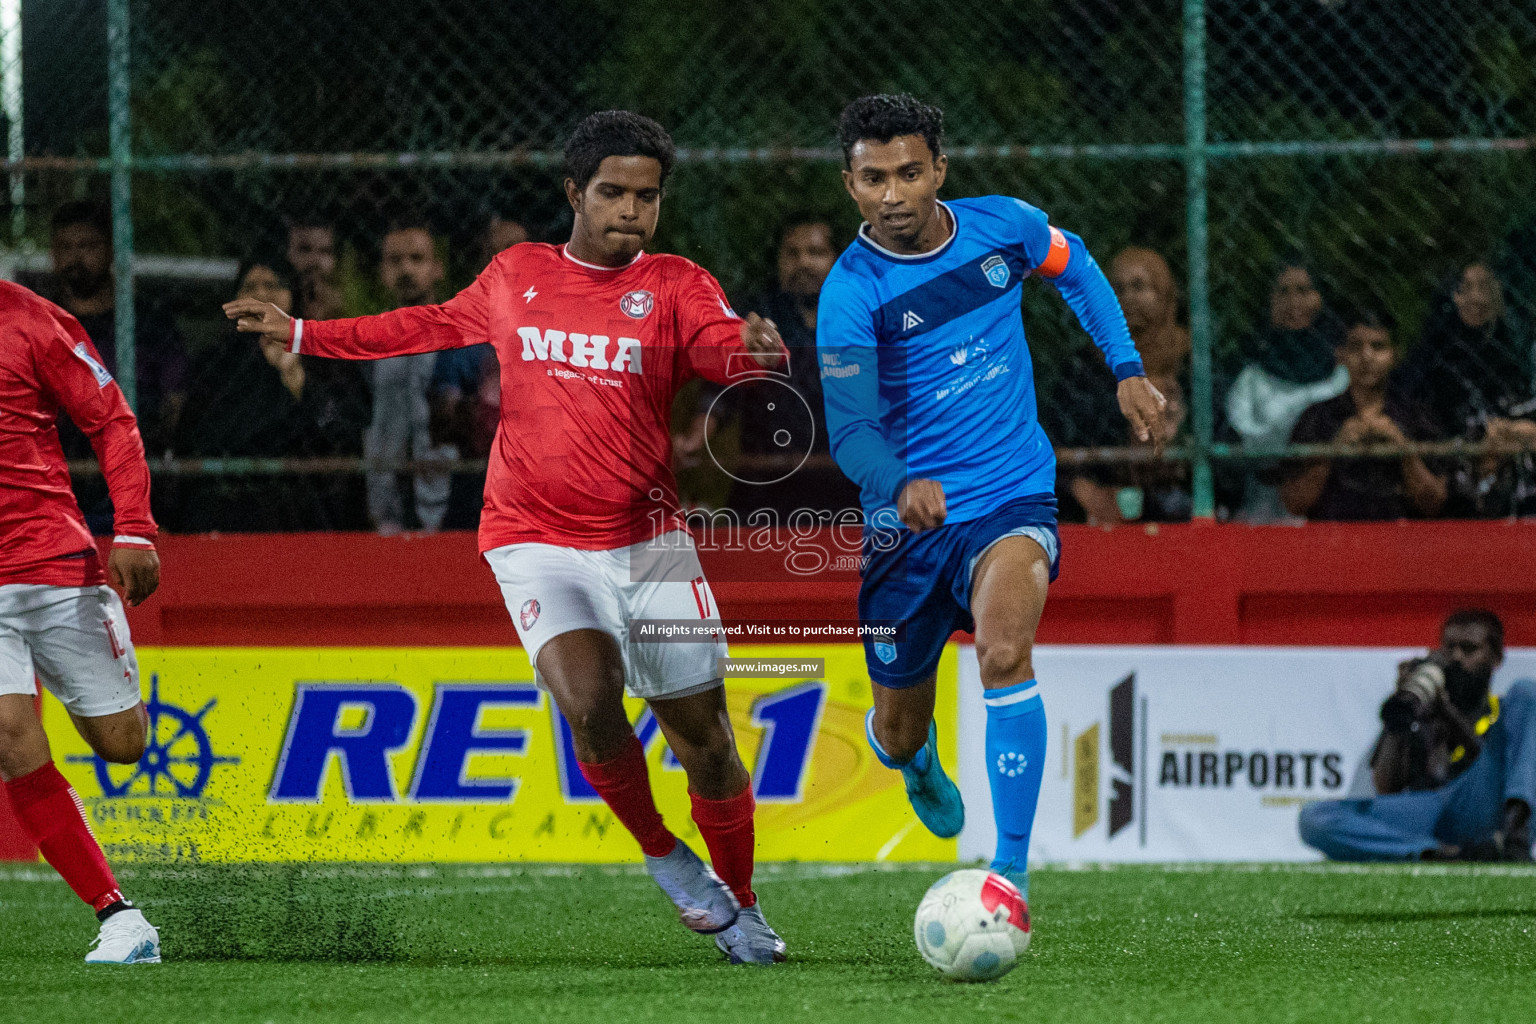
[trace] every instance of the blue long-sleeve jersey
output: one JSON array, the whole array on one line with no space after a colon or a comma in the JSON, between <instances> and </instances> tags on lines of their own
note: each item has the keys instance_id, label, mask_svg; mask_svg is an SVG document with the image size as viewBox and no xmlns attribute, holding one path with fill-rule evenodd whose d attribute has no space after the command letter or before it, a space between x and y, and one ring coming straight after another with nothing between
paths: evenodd
<instances>
[{"instance_id":1,"label":"blue long-sleeve jersey","mask_svg":"<svg viewBox=\"0 0 1536 1024\"><path fill-rule=\"evenodd\" d=\"M1119 380L1145 373L1117 300L1104 275L1078 236L1052 227L1043 211L1012 197L990 196L943 202L953 219L954 233L937 251L915 256L898 255L876 244L865 229L841 256L823 285L819 303L817 339L831 449L840 467L859 486L867 521L895 521L876 514L892 507L909 479L936 479L945 488L948 524L977 519L1016 497L1054 492L1056 457L1038 419L1032 364L1020 311L1023 279L1033 274L1052 281L1101 350Z\"/></svg>"}]
</instances>

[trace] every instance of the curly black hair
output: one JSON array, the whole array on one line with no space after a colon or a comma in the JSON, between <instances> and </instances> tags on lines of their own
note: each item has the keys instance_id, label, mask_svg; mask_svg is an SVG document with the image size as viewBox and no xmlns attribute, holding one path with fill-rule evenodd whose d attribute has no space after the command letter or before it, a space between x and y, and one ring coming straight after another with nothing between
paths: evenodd
<instances>
[{"instance_id":1,"label":"curly black hair","mask_svg":"<svg viewBox=\"0 0 1536 1024\"><path fill-rule=\"evenodd\" d=\"M939 108L922 103L908 93L868 95L858 98L845 107L839 118L838 134L845 158L845 166L851 166L849 157L853 147L858 141L870 139L883 143L901 135L919 135L924 139L935 158L942 153L943 113Z\"/></svg>"},{"instance_id":2,"label":"curly black hair","mask_svg":"<svg viewBox=\"0 0 1536 1024\"><path fill-rule=\"evenodd\" d=\"M583 190L596 173L602 161L609 156L642 156L654 158L661 164L661 181L663 186L674 165L676 156L675 146L669 133L655 120L628 111L612 110L593 113L581 121L572 132L564 147L565 173Z\"/></svg>"}]
</instances>

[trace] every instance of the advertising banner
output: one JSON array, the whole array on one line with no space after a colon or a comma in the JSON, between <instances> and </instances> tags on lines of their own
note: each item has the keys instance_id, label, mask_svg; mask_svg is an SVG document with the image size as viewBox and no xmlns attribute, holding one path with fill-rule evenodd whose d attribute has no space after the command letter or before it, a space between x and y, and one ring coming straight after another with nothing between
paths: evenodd
<instances>
[{"instance_id":1,"label":"advertising banner","mask_svg":"<svg viewBox=\"0 0 1536 1024\"><path fill-rule=\"evenodd\" d=\"M1048 718L1049 749L1031 848L1032 861L1293 861L1321 859L1298 838L1299 807L1314 800L1370 795L1369 776L1359 774L1380 730L1379 707L1394 685L1398 661L1425 653L1423 649L1116 647L1054 646L1037 648L1034 661ZM966 647L959 658L961 783L969 814L959 844L962 859L990 858L995 841L983 762L985 716L974 649ZM1517 678L1536 678L1536 650L1511 650L1492 685L1500 692Z\"/></svg>"},{"instance_id":2,"label":"advertising banner","mask_svg":"<svg viewBox=\"0 0 1536 1024\"><path fill-rule=\"evenodd\" d=\"M585 782L575 762L569 728L534 680L525 652L517 648L196 648L140 648L139 658L152 721L151 747L137 766L106 765L92 756L55 700L45 700L45 722L59 763L82 797L109 858L122 859L605 862L635 860L639 849ZM805 658L810 671L801 676L729 679L728 702L740 750L757 792L757 855L764 860L953 860L957 846L916 827L898 774L877 764L864 738L864 717L872 699L861 645L737 645L733 658ZM657 802L669 826L703 852L690 816L685 777L642 701L627 702L647 754ZM950 649L941 668L938 725L945 756L955 757L956 650Z\"/></svg>"}]
</instances>

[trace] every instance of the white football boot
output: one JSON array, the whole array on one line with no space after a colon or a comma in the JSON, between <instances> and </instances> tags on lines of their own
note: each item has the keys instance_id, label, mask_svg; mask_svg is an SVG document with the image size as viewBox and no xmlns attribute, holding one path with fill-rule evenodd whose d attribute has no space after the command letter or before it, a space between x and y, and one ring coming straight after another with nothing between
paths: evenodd
<instances>
[{"instance_id":1,"label":"white football boot","mask_svg":"<svg viewBox=\"0 0 1536 1024\"><path fill-rule=\"evenodd\" d=\"M715 936L716 943L720 950L727 955L732 964L749 964L766 965L783 962L787 959L786 944L766 922L759 903L741 910L735 924Z\"/></svg>"},{"instance_id":2,"label":"white football boot","mask_svg":"<svg viewBox=\"0 0 1536 1024\"><path fill-rule=\"evenodd\" d=\"M127 909L112 915L101 926L93 948L84 958L87 964L122 964L161 963L159 933L144 917L139 909Z\"/></svg>"},{"instance_id":3,"label":"white football boot","mask_svg":"<svg viewBox=\"0 0 1536 1024\"><path fill-rule=\"evenodd\" d=\"M682 924L696 932L712 935L731 927L737 920L740 910L736 897L719 877L682 841L678 840L673 851L664 857L644 856L647 871L677 907Z\"/></svg>"}]
</instances>

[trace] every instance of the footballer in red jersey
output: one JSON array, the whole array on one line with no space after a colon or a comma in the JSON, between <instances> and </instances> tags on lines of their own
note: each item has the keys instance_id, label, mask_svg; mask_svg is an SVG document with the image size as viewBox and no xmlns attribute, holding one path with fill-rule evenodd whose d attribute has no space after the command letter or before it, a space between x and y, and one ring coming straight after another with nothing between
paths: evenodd
<instances>
[{"instance_id":1,"label":"footballer in red jersey","mask_svg":"<svg viewBox=\"0 0 1536 1024\"><path fill-rule=\"evenodd\" d=\"M485 491L479 541L538 676L572 727L580 771L639 843L648 869L691 929L711 934L731 961L767 964L783 960L785 945L766 922L752 890L754 798L750 778L737 753L717 662L727 653L716 606L681 514L671 464L670 415L677 388L698 375L723 384L788 357L772 322L734 314L713 276L684 258L643 251L655 231L665 180L674 162L673 142L660 124L631 113L611 110L585 118L565 146L567 196L575 215L570 240L562 246L522 243L500 253L472 284L448 302L353 319L302 322L259 300L236 300L224 312L271 347L333 358L371 359L491 343L500 361L502 402ZM663 824L652 797L643 751L621 704L625 690L647 700L672 750L687 772L694 819L710 853L713 871ZM698 621L701 641L660 642L633 635L630 624L641 619Z\"/></svg>"},{"instance_id":2,"label":"footballer in red jersey","mask_svg":"<svg viewBox=\"0 0 1536 1024\"><path fill-rule=\"evenodd\" d=\"M159 934L122 894L85 817L80 799L56 767L34 705L38 680L59 699L94 752L105 761L137 763L146 748L147 713L140 695L137 664L121 601L107 579L136 605L156 590L159 579L155 524L150 513L148 470L136 419L82 327L69 313L20 286L0 280L0 778L22 829L102 922L97 942L85 959L90 963L157 963L160 959ZM104 570L74 495L56 424L61 408L89 438L101 464L115 508L115 539Z\"/></svg>"}]
</instances>

